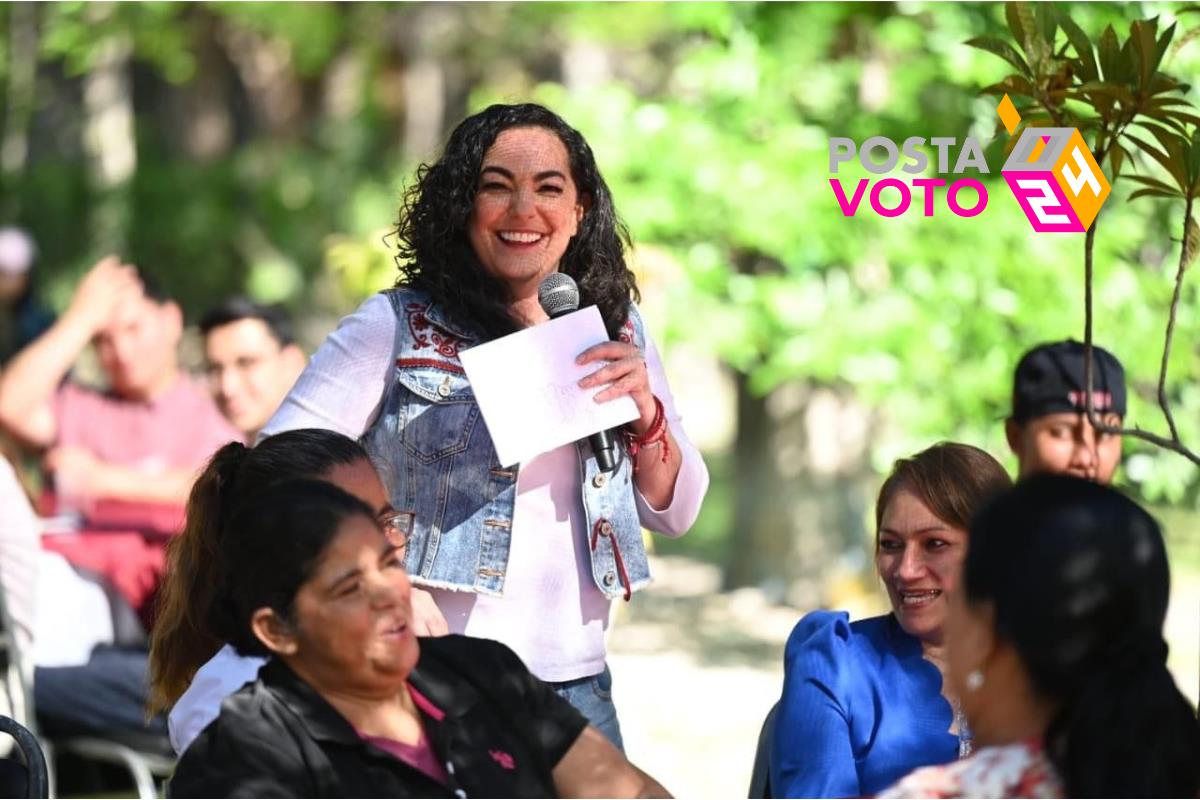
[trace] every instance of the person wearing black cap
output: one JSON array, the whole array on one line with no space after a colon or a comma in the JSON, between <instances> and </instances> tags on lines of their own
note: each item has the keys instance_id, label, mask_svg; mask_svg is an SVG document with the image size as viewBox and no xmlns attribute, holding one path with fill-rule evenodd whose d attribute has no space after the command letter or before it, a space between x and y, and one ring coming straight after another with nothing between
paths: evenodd
<instances>
[{"instance_id":1,"label":"person wearing black cap","mask_svg":"<svg viewBox=\"0 0 1200 800\"><path fill-rule=\"evenodd\" d=\"M1068 340L1039 345L1026 353L1017 365L1014 376L1012 413L1006 422L1007 440L1019 462L1019 478L1035 473L1059 473L1076 475L1102 484L1110 484L1121 457L1121 436L1097 431L1087 418L1084 374L1085 350L1083 343ZM1126 389L1123 366L1110 352L1093 345L1093 407L1103 424L1120 427L1126 412Z\"/></svg>"}]
</instances>

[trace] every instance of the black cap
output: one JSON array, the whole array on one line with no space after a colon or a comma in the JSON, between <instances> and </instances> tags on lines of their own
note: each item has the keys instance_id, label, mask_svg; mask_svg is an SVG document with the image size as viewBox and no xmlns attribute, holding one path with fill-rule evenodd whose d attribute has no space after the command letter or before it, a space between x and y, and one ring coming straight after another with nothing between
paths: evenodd
<instances>
[{"instance_id":1,"label":"black cap","mask_svg":"<svg viewBox=\"0 0 1200 800\"><path fill-rule=\"evenodd\" d=\"M1026 353L1017 365L1014 375L1012 419L1020 424L1037 417L1064 412L1082 412L1086 410L1086 397L1084 385L1085 346L1080 342L1069 340L1039 345ZM1123 417L1126 412L1126 392L1123 366L1113 355L1102 348L1093 345L1093 406L1098 413L1115 413Z\"/></svg>"}]
</instances>

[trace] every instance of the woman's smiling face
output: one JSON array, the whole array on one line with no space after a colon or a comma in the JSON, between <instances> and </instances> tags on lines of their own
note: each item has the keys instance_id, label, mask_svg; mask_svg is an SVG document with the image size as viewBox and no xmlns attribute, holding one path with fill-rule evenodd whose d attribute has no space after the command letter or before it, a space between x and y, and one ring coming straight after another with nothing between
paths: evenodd
<instances>
[{"instance_id":1,"label":"woman's smiling face","mask_svg":"<svg viewBox=\"0 0 1200 800\"><path fill-rule=\"evenodd\" d=\"M876 557L877 568L886 588L897 620L905 631L929 644L940 645L947 614L947 597L958 590L968 539L966 532L937 518L916 495L905 489L899 489L891 498L882 515Z\"/></svg>"},{"instance_id":2,"label":"woman's smiling face","mask_svg":"<svg viewBox=\"0 0 1200 800\"><path fill-rule=\"evenodd\" d=\"M584 209L571 173L567 148L554 132L541 127L520 127L502 130L484 156L468 231L469 242L485 271L501 280L514 292L535 291L542 278L555 271L572 237L576 234Z\"/></svg>"}]
</instances>

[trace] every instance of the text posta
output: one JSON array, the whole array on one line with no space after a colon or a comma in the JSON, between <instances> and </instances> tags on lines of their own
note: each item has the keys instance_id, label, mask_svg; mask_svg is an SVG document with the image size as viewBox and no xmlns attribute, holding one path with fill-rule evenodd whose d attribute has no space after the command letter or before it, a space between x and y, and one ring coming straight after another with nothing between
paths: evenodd
<instances>
[{"instance_id":1,"label":"text posta","mask_svg":"<svg viewBox=\"0 0 1200 800\"><path fill-rule=\"evenodd\" d=\"M952 213L961 217L973 217L985 210L988 200L987 190L980 181L970 178L948 180L941 178L914 178L909 182L897 178L890 177L875 180L860 178L849 196L840 178L830 178L830 186L844 216L855 216L866 198L871 210L883 217L897 217L906 213L913 204L914 194L919 192L918 203L926 217L933 216L938 205L943 202ZM857 159L865 170L876 175L888 174L898 166L905 174L916 175L924 173L929 165L929 157L924 151L926 138L910 137L899 147L888 137L876 136L863 141L861 148L849 137L831 137L829 144L829 171L836 175L841 164ZM938 174L960 174L969 168L984 174L989 172L980 143L973 137L968 137L959 148L954 137L932 137L928 142L936 151ZM952 170L950 163L951 150L957 150ZM895 190L885 195L887 189Z\"/></svg>"}]
</instances>

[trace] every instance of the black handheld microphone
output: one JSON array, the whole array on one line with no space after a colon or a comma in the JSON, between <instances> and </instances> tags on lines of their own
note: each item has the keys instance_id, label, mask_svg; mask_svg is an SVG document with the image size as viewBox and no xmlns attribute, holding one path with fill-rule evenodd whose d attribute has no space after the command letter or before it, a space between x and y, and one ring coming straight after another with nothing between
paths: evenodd
<instances>
[{"instance_id":1,"label":"black handheld microphone","mask_svg":"<svg viewBox=\"0 0 1200 800\"><path fill-rule=\"evenodd\" d=\"M578 309L580 297L577 285L571 277L562 273L554 272L543 279L539 285L538 295L539 303L551 320ZM598 467L602 472L612 472L617 466L617 448L615 438L611 430L603 430L589 436L588 440L596 459Z\"/></svg>"}]
</instances>

